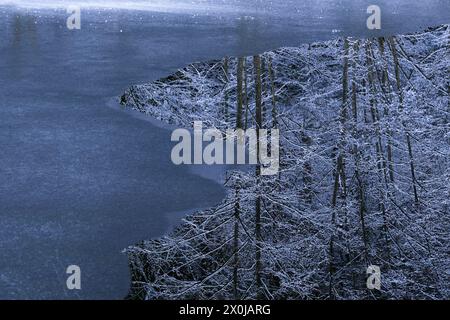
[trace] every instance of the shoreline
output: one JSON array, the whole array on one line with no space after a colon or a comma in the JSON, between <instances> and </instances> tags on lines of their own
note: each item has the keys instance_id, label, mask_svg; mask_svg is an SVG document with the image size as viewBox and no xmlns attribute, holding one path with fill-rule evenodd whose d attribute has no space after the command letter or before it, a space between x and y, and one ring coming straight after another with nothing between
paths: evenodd
<instances>
[{"instance_id":1,"label":"shoreline","mask_svg":"<svg viewBox=\"0 0 450 320\"><path fill-rule=\"evenodd\" d=\"M106 103L107 107L112 108L112 109L126 114L132 117L149 123L154 126L165 130L172 131L180 128L174 124L170 124L156 118L148 114L140 112L130 109L124 107L117 101L117 97L112 97ZM202 164L200 165L182 165L187 167L191 173L206 179L210 180L223 186L226 179L226 172L234 166L224 165L210 165ZM193 132L193 129L187 129Z\"/></svg>"}]
</instances>

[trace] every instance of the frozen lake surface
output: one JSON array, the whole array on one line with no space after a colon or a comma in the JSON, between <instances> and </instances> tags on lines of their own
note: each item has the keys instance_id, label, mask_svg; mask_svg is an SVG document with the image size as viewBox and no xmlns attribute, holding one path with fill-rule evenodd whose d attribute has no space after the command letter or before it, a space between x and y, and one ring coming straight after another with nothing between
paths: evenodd
<instances>
[{"instance_id":1,"label":"frozen lake surface","mask_svg":"<svg viewBox=\"0 0 450 320\"><path fill-rule=\"evenodd\" d=\"M160 7L150 6L148 1L130 1L136 10L126 10L119 1L98 1L92 7L83 9L81 30L71 31L66 28L67 15L63 9L50 9L56 6L64 6L68 1L39 2L39 7L32 1L20 1L21 7L14 6L18 1L0 1L0 298L47 299L53 298L86 299L120 299L126 295L129 283L127 259L120 251L127 246L145 239L161 236L181 219L182 213L216 204L225 196L221 184L193 173L185 167L176 167L170 161L170 131L107 105L111 97L120 95L128 85L153 80L169 74L191 62L232 55L251 54L284 46L294 46L301 43L332 38L344 35L369 36L417 31L429 26L449 22L449 0L411 1L376 1L382 8L382 32L369 32L366 28L366 9L373 1L291 1L265 6L266 1L192 1L157 1ZM72 264L80 265L82 272L82 291L67 291L65 269ZM111 5L113 10L95 8Z\"/></svg>"}]
</instances>

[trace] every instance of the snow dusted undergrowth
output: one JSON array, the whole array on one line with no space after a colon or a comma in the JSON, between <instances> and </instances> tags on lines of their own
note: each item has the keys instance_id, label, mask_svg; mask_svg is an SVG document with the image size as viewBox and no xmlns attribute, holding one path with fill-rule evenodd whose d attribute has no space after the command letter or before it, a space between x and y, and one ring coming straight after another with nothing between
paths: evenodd
<instances>
[{"instance_id":1,"label":"snow dusted undergrowth","mask_svg":"<svg viewBox=\"0 0 450 320\"><path fill-rule=\"evenodd\" d=\"M230 171L227 175L228 198L215 207L186 217L183 224L168 236L129 247L127 251L132 271L130 298L139 299L391 299L395 298L436 299L450 298L449 249L450 149L449 54L450 26L444 25L417 34L366 40L348 38L267 52L260 56L261 62L255 57L233 58L192 64L168 77L152 83L130 87L121 98L122 105L145 113L160 120L183 127L192 127L193 121L203 120L206 126L224 129L239 126L237 100L242 97L241 127L255 127L255 110L258 106L257 87L260 79L261 89L263 128L280 128L281 168L279 176L263 177L253 172ZM370 264L381 268L381 290L367 290L366 271ZM242 70L243 81L238 85L238 70Z\"/></svg>"}]
</instances>

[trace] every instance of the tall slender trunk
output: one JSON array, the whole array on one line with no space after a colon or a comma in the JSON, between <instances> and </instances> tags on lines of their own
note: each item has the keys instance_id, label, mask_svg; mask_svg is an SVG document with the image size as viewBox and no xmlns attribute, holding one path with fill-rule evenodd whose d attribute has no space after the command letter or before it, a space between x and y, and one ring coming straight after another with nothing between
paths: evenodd
<instances>
[{"instance_id":1,"label":"tall slender trunk","mask_svg":"<svg viewBox=\"0 0 450 320\"><path fill-rule=\"evenodd\" d=\"M376 128L376 133L378 141L377 144L377 150L379 158L377 164L382 167L378 168L383 174L386 190L387 191L389 190L387 162L384 153L380 122L381 119L379 110L378 109L376 96L378 92L376 88L375 82L376 70L374 61L376 60L375 56L373 52L372 45L371 41L368 42L367 52L370 57L367 62L369 70L369 79L372 95L371 106L371 110L372 120Z\"/></svg>"},{"instance_id":2,"label":"tall slender trunk","mask_svg":"<svg viewBox=\"0 0 450 320\"><path fill-rule=\"evenodd\" d=\"M246 130L248 127L248 121L249 105L248 90L247 71L247 65L245 57L244 60L244 76L243 74L244 82L244 93L243 98L244 96L245 114L244 129Z\"/></svg>"},{"instance_id":3,"label":"tall slender trunk","mask_svg":"<svg viewBox=\"0 0 450 320\"><path fill-rule=\"evenodd\" d=\"M278 113L276 108L275 75L273 65L272 57L270 55L268 58L268 77L270 88L271 99L272 107L271 113L272 121L272 129L278 129L279 126L278 121ZM281 174L282 170L279 169L277 177L277 189L280 194L281 192ZM280 163L280 169L282 165L282 159L283 149L280 141L279 151ZM282 205L276 205L276 214L280 214L282 210Z\"/></svg>"},{"instance_id":4,"label":"tall slender trunk","mask_svg":"<svg viewBox=\"0 0 450 320\"><path fill-rule=\"evenodd\" d=\"M385 47L384 45L385 41L383 37L378 38L379 44L380 53L383 61L382 82L383 94L387 97L385 98L389 103L391 99L389 97L390 93L390 89L388 69L388 65L387 60L385 54ZM394 181L394 166L393 162L392 139L392 131L388 126L387 131L387 154L389 173L390 182L393 183ZM389 116L389 111L385 105L384 116Z\"/></svg>"},{"instance_id":5,"label":"tall slender trunk","mask_svg":"<svg viewBox=\"0 0 450 320\"><path fill-rule=\"evenodd\" d=\"M236 119L236 128L238 128L242 129L243 127L242 119L243 109L243 76L244 60L243 56L238 58L237 71L237 98Z\"/></svg>"},{"instance_id":6,"label":"tall slender trunk","mask_svg":"<svg viewBox=\"0 0 450 320\"><path fill-rule=\"evenodd\" d=\"M261 197L259 193L260 192L261 174L261 169L259 161L256 166L257 186L257 192L255 208L255 238L256 242L255 263L255 278L257 294L257 299L263 299L261 272L262 270L261 251L262 240L261 237ZM259 129L262 129L262 94L261 71L261 59L259 55L253 57L255 77L255 101L256 115L257 137L257 155L259 155L260 141Z\"/></svg>"},{"instance_id":7,"label":"tall slender trunk","mask_svg":"<svg viewBox=\"0 0 450 320\"><path fill-rule=\"evenodd\" d=\"M337 230L336 211L337 198L340 190L340 186L342 186L344 201L346 194L346 182L344 161L346 122L348 114L348 86L349 88L348 79L348 75L349 65L348 60L349 46L349 42L346 37L344 41L343 76L342 81L342 102L340 116L341 131L337 151L336 166L334 174L334 183L331 206L332 206L332 228L333 230L330 238L329 253L329 271L330 275L329 282L329 296L331 300L334 296L333 291L334 285L333 281L334 273L334 243Z\"/></svg>"},{"instance_id":8,"label":"tall slender trunk","mask_svg":"<svg viewBox=\"0 0 450 320\"><path fill-rule=\"evenodd\" d=\"M262 121L266 121L267 117L266 113L267 111L267 107L265 101L265 97L267 90L266 65L266 59L263 54L262 56L261 54L260 72L261 76L261 110L262 118L261 116Z\"/></svg>"},{"instance_id":9,"label":"tall slender trunk","mask_svg":"<svg viewBox=\"0 0 450 320\"><path fill-rule=\"evenodd\" d=\"M275 78L272 61L272 57L269 57L268 62L268 72L270 84L271 99L272 105L272 110L271 114L272 118L272 128L277 128L278 126L277 113L276 105L275 86Z\"/></svg>"},{"instance_id":10,"label":"tall slender trunk","mask_svg":"<svg viewBox=\"0 0 450 320\"><path fill-rule=\"evenodd\" d=\"M373 55L371 51L371 42L369 39L366 44L366 63L368 67L368 83L370 94L370 112L372 116L372 121L376 129L375 129L378 140L375 145L376 147L377 163L377 167L379 175L379 179L381 184L384 182L387 188L387 182L386 167L384 157L379 125L379 118L376 104L377 104L376 97L375 99L376 91L374 81L374 66ZM380 192L380 201L379 208L382 213L383 221L383 233L384 233L387 250L388 260L390 260L390 244L388 236L389 232L387 221L386 209L385 204L385 196Z\"/></svg>"},{"instance_id":11,"label":"tall slender trunk","mask_svg":"<svg viewBox=\"0 0 450 320\"><path fill-rule=\"evenodd\" d=\"M225 84L224 103L224 107L223 112L225 121L228 125L229 119L229 106L228 108L229 102L228 90L229 78L229 61L228 57L225 57L223 63L223 67L225 75L225 79L226 83Z\"/></svg>"},{"instance_id":12,"label":"tall slender trunk","mask_svg":"<svg viewBox=\"0 0 450 320\"><path fill-rule=\"evenodd\" d=\"M361 177L360 168L360 160L358 146L356 142L353 145L353 153L355 165L355 176L357 183L358 194L359 210L359 214L361 223L362 235L364 245L364 249L366 264L368 261L368 238L365 220L366 209L365 200L365 194L363 182ZM358 116L357 93L357 86L356 73L357 67L356 63L359 52L359 42L356 42L353 48L353 52L352 67L353 71L352 80L352 102L353 124L353 135L356 139L358 136Z\"/></svg>"},{"instance_id":13,"label":"tall slender trunk","mask_svg":"<svg viewBox=\"0 0 450 320\"><path fill-rule=\"evenodd\" d=\"M402 112L404 107L403 104L404 100L403 99L403 95L400 74L400 66L396 47L395 38L390 36L389 41L390 47L394 62L395 73L397 89L397 92L400 104L399 105L400 112ZM410 164L410 169L412 180L412 184L415 203L419 205L419 198L417 188L417 182L416 178L414 161L412 145L409 131L404 121L402 124L404 128L405 132L408 151L409 160Z\"/></svg>"},{"instance_id":14,"label":"tall slender trunk","mask_svg":"<svg viewBox=\"0 0 450 320\"><path fill-rule=\"evenodd\" d=\"M234 254L233 277L233 295L235 300L239 300L239 296L238 289L239 285L238 281L239 261L239 231L240 209L240 196L239 194L240 190L239 181L237 181L235 188L235 194L234 217L235 220L234 223L233 248Z\"/></svg>"},{"instance_id":15,"label":"tall slender trunk","mask_svg":"<svg viewBox=\"0 0 450 320\"><path fill-rule=\"evenodd\" d=\"M303 178L304 184L303 193L306 201L310 206L312 203L313 198L312 185L313 181L312 176L312 166L310 161L306 159L303 166ZM311 146L313 141L311 137L309 136L307 131L309 127L307 123L308 123L308 119L306 119L302 136L302 141L306 146L308 150Z\"/></svg>"}]
</instances>

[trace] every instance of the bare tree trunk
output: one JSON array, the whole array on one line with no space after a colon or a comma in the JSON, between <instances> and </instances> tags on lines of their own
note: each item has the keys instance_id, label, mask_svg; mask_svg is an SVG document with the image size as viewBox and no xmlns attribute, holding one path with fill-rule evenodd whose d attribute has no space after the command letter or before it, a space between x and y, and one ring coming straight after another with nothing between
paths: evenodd
<instances>
[{"instance_id":1,"label":"bare tree trunk","mask_svg":"<svg viewBox=\"0 0 450 320\"><path fill-rule=\"evenodd\" d=\"M340 185L342 185L344 201L346 194L346 180L345 173L344 156L346 124L348 113L347 109L348 99L348 74L349 66L348 62L349 42L345 37L344 42L343 76L342 81L342 103L340 117L341 129L341 137L338 146L336 164L336 168L334 174L334 183L331 206L332 206L332 234L330 239L329 252L329 271L330 275L329 288L329 296L331 300L334 296L333 291L334 285L333 281L334 273L334 243L337 230L336 211L337 198L340 190Z\"/></svg>"},{"instance_id":2,"label":"bare tree trunk","mask_svg":"<svg viewBox=\"0 0 450 320\"><path fill-rule=\"evenodd\" d=\"M223 110L225 122L228 124L229 120L229 112L228 108L229 100L228 92L229 76L229 66L228 68L229 62L228 57L226 57L224 58L223 67L225 75L226 82L225 86L224 101L224 110Z\"/></svg>"},{"instance_id":3,"label":"bare tree trunk","mask_svg":"<svg viewBox=\"0 0 450 320\"><path fill-rule=\"evenodd\" d=\"M273 67L272 56L268 56L268 77L270 88L271 99L272 107L271 113L272 121L272 129L278 129L279 124L278 123L278 113L276 108L275 75ZM282 190L281 176L282 172L281 168L282 166L282 161L283 156L282 155L283 149L281 145L281 140L280 143L279 149L280 165L280 170L278 171L277 180L276 185L277 183L277 189L280 194ZM276 212L276 216L280 215L283 209L281 205L275 205Z\"/></svg>"},{"instance_id":4,"label":"bare tree trunk","mask_svg":"<svg viewBox=\"0 0 450 320\"><path fill-rule=\"evenodd\" d=\"M313 196L312 185L313 181L312 176L312 166L310 161L309 160L305 160L303 167L303 173L304 187L303 191L306 202L310 205L312 204ZM308 134L307 129L308 131L308 128L307 119L306 122L304 126L302 141L307 146L308 150L312 144L312 139Z\"/></svg>"},{"instance_id":5,"label":"bare tree trunk","mask_svg":"<svg viewBox=\"0 0 450 320\"><path fill-rule=\"evenodd\" d=\"M385 54L384 43L385 41L383 37L378 38L380 51L383 61L382 82L383 94L387 97L387 101L391 101L388 96L390 93L390 89L388 69L387 58L386 60ZM390 182L393 183L394 181L394 166L393 162L392 141L392 131L388 127L387 134L387 156L388 160L389 174ZM388 117L389 112L386 106L383 114Z\"/></svg>"},{"instance_id":6,"label":"bare tree trunk","mask_svg":"<svg viewBox=\"0 0 450 320\"><path fill-rule=\"evenodd\" d=\"M239 181L237 181L235 188L235 195L234 218L235 218L234 225L234 233L233 238L234 255L233 278L233 294L235 300L239 300L239 296L238 289L239 286L238 281L239 259L239 231L240 209L240 196L239 194L240 190Z\"/></svg>"},{"instance_id":7,"label":"bare tree trunk","mask_svg":"<svg viewBox=\"0 0 450 320\"><path fill-rule=\"evenodd\" d=\"M263 299L261 272L262 270L261 253L261 247L262 243L261 238L261 197L258 193L256 197L255 214L255 235L256 245L255 260L256 258L255 267L255 278L257 293L257 299ZM255 99L256 115L257 137L257 153L259 156L260 140L259 129L262 129L262 94L261 71L261 59L259 55L253 57L255 77ZM256 166L257 186L259 192L261 169L259 161Z\"/></svg>"},{"instance_id":8,"label":"bare tree trunk","mask_svg":"<svg viewBox=\"0 0 450 320\"><path fill-rule=\"evenodd\" d=\"M244 129L246 130L248 127L248 119L249 105L248 90L247 71L247 65L245 57L244 60L244 95L245 113L245 118Z\"/></svg>"},{"instance_id":9,"label":"bare tree trunk","mask_svg":"<svg viewBox=\"0 0 450 320\"><path fill-rule=\"evenodd\" d=\"M267 108L265 101L265 96L267 91L266 64L266 59L263 54L262 56L261 54L261 69L260 73L261 75L261 110L262 118L261 116L262 121L264 121L269 118L266 116Z\"/></svg>"},{"instance_id":10,"label":"bare tree trunk","mask_svg":"<svg viewBox=\"0 0 450 320\"><path fill-rule=\"evenodd\" d=\"M365 217L366 210L365 199L365 194L364 187L360 172L360 162L358 146L356 141L353 146L353 153L355 164L355 175L357 183L358 192L359 210L359 214L361 223L362 235L364 246L365 259L368 263L368 237L366 228ZM357 68L356 63L357 58L359 51L359 42L356 42L353 48L353 58L352 65L353 69L352 86L352 102L353 124L353 134L355 138L358 136L358 128L357 130L358 118L357 93L356 75L355 73Z\"/></svg>"},{"instance_id":11,"label":"bare tree trunk","mask_svg":"<svg viewBox=\"0 0 450 320\"><path fill-rule=\"evenodd\" d=\"M396 46L395 40L394 36L389 38L390 47L394 62L396 80L397 90L398 95L400 104L400 111L403 111L403 95L401 83L400 72L400 66ZM407 128L405 123L402 123L405 131L409 158L411 175L412 179L414 198L416 204L419 204L419 200L417 188L417 182L415 172L414 160L411 140L409 131Z\"/></svg>"},{"instance_id":12,"label":"bare tree trunk","mask_svg":"<svg viewBox=\"0 0 450 320\"><path fill-rule=\"evenodd\" d=\"M269 57L268 62L268 72L270 83L270 87L272 106L272 128L276 128L278 127L277 114L276 106L275 87L275 79L272 61L272 57Z\"/></svg>"},{"instance_id":13,"label":"bare tree trunk","mask_svg":"<svg viewBox=\"0 0 450 320\"><path fill-rule=\"evenodd\" d=\"M376 143L377 165L378 170L379 174L380 183L383 183L383 179L387 189L387 180L386 167L384 158L381 138L379 124L379 119L375 96L376 92L374 81L374 68L373 55L371 52L371 42L369 39L366 44L366 62L369 69L368 74L368 82L370 93L370 111L372 116L372 120L375 126L378 139ZM380 192L380 201L379 208L382 213L383 221L383 233L384 233L387 250L388 260L390 260L390 244L388 236L389 232L387 221L385 202L385 196Z\"/></svg>"},{"instance_id":14,"label":"bare tree trunk","mask_svg":"<svg viewBox=\"0 0 450 320\"><path fill-rule=\"evenodd\" d=\"M238 128L242 129L243 127L242 119L243 107L243 76L244 60L243 56L238 58L237 71L237 100L236 121L236 128Z\"/></svg>"},{"instance_id":15,"label":"bare tree trunk","mask_svg":"<svg viewBox=\"0 0 450 320\"><path fill-rule=\"evenodd\" d=\"M370 59L367 60L369 71L369 81L372 94L371 105L371 110L372 120L376 128L376 132L378 140L377 147L378 157L377 165L380 165L379 170L383 173L384 181L386 186L386 190L390 189L389 188L387 174L388 176L387 162L384 155L384 151L381 132L380 121L381 118L379 112L376 98L377 90L375 84L375 79L376 71L374 62L375 58L372 48L372 42L368 41L367 51L366 51Z\"/></svg>"}]
</instances>

